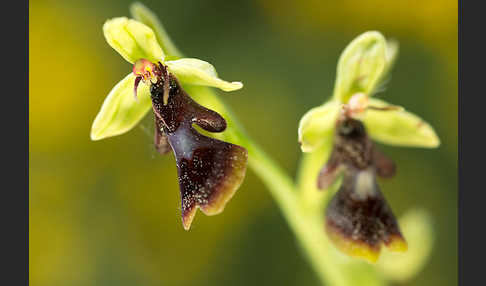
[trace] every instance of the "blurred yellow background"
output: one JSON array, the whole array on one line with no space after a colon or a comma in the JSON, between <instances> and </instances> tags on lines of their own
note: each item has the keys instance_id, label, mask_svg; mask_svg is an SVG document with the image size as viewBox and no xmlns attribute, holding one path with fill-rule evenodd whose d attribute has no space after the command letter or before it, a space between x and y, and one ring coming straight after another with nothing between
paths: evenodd
<instances>
[{"instance_id":1,"label":"blurred yellow background","mask_svg":"<svg viewBox=\"0 0 486 286\"><path fill-rule=\"evenodd\" d=\"M152 118L147 117L141 125L124 135L96 142L89 141L89 133L92 122L108 92L132 68L104 40L101 27L106 19L118 16L128 16L129 1L34 1L29 5L29 138L30 283L35 286L74 285L319 285L319 281L307 263L279 211L261 182L251 171L223 214L211 218L198 213L190 232L184 231L180 222L178 190L175 163L172 155L163 157L155 153L152 143ZM298 121L307 110L325 101L332 93L338 56L350 40L367 30L378 30L400 42L400 53L387 89L377 97L407 108L433 124L442 142L441 147L433 150L380 146L398 165L398 175L392 180L380 182L385 195L398 216L411 207L424 207L433 217L436 236L433 254L425 269L406 285L456 285L457 275L457 1L322 1L314 0L292 1L271 0L247 1L163 1L142 1L159 15L172 38L184 54L212 62L223 79L244 81L245 86L242 90L221 96L231 106L249 134L290 173L295 173L300 153L297 138Z\"/></svg>"}]
</instances>

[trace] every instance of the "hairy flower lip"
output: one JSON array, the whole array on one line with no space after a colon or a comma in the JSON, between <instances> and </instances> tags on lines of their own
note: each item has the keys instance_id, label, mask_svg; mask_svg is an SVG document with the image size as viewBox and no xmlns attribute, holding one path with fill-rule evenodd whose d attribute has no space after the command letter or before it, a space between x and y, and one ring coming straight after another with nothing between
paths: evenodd
<instances>
[{"instance_id":1,"label":"hairy flower lip","mask_svg":"<svg viewBox=\"0 0 486 286\"><path fill-rule=\"evenodd\" d=\"M214 215L222 212L226 204L235 193L243 181L246 171L248 152L243 147L202 135L193 128L192 124L196 124L207 131L212 132L223 132L226 128L226 121L221 115L196 103L183 89L174 75L167 71L166 67L159 62L153 69L158 79L150 84L151 97L156 129L154 140L156 149L162 154L166 154L170 148L173 152L176 160L181 198L182 223L185 230L189 230L197 208L207 215Z\"/></svg>"},{"instance_id":2,"label":"hairy flower lip","mask_svg":"<svg viewBox=\"0 0 486 286\"><path fill-rule=\"evenodd\" d=\"M379 256L382 245L386 246L392 251L402 252L407 250L407 245L400 230L396 219L377 185L373 168L369 168L363 171L346 169L342 185L330 202L326 211L326 231L333 242L340 250L352 256L363 258L371 262L376 262Z\"/></svg>"},{"instance_id":3,"label":"hairy flower lip","mask_svg":"<svg viewBox=\"0 0 486 286\"><path fill-rule=\"evenodd\" d=\"M201 135L191 128L182 129L183 132L191 132L191 135L171 134L168 135L170 144L176 158L181 196L181 209L183 226L185 230L189 230L195 214L195 210L198 208L205 214L209 216L221 213L224 209L227 203L234 195L242 183L246 172L248 152L243 147ZM190 140L187 138L192 138L197 144L188 155L186 150L181 145L179 140Z\"/></svg>"},{"instance_id":4,"label":"hairy flower lip","mask_svg":"<svg viewBox=\"0 0 486 286\"><path fill-rule=\"evenodd\" d=\"M394 176L396 168L394 163L378 150L368 136L365 127L362 122L354 118L349 113L343 112L339 117L336 123L334 145L329 158L319 174L317 182L319 188L327 188L335 181L339 174L343 173L343 180L339 189L327 206L325 228L332 242L342 251L352 256L361 257L373 263L378 259L381 247L384 244L392 250L400 251L406 249L406 244L395 218L380 190L376 181L376 174L385 177Z\"/></svg>"}]
</instances>

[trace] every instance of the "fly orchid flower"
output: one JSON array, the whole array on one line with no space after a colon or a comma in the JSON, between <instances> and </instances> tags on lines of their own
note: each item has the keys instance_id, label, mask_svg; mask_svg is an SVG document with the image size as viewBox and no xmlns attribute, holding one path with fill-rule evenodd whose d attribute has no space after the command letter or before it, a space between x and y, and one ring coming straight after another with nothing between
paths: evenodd
<instances>
[{"instance_id":1,"label":"fly orchid flower","mask_svg":"<svg viewBox=\"0 0 486 286\"><path fill-rule=\"evenodd\" d=\"M198 104L186 93L181 84L211 86L227 91L240 89L243 85L239 82L229 82L219 79L213 65L199 59L181 58L171 55L168 61L163 49L169 43L159 43L154 31L144 24L135 20L122 17L108 20L103 27L104 35L108 43L126 60L134 64L132 72L119 82L108 95L94 121L91 132L91 140L97 140L125 133L131 129L152 109L155 123L155 148L162 154L166 154L172 149L177 163L181 201L182 221L184 229L189 229L197 208L207 215L214 215L220 213L241 184L245 176L248 156L246 148L202 135L194 129L193 123L209 132L223 132L227 125L225 119L216 112Z\"/></svg>"},{"instance_id":2,"label":"fly orchid flower","mask_svg":"<svg viewBox=\"0 0 486 286\"><path fill-rule=\"evenodd\" d=\"M393 251L406 251L407 244L399 229L398 223L380 191L376 181L376 175L389 178L395 174L395 164L377 149L371 139L390 145L431 148L438 147L440 142L432 127L420 118L398 106L371 97L380 87L389 72L397 53L398 46L395 42L386 40L380 32L370 31L359 36L348 45L340 57L337 68L337 76L332 99L326 103L307 112L299 122L298 137L303 152L313 152L328 146L327 142L333 142L330 156L316 178L317 189L328 189L341 174L343 179L339 189L327 206L325 228L329 237L336 247L345 253L375 262L378 258L383 244Z\"/></svg>"}]
</instances>

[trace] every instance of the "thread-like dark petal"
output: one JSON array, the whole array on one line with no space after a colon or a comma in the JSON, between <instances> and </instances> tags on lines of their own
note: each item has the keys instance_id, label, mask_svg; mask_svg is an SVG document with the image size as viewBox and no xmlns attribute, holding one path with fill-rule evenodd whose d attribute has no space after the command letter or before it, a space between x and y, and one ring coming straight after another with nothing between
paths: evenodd
<instances>
[{"instance_id":1,"label":"thread-like dark petal","mask_svg":"<svg viewBox=\"0 0 486 286\"><path fill-rule=\"evenodd\" d=\"M384 178L389 178L394 176L396 172L396 164L389 158L384 154L375 146L373 147L373 151L372 158L374 167L375 165L377 175Z\"/></svg>"},{"instance_id":2,"label":"thread-like dark petal","mask_svg":"<svg viewBox=\"0 0 486 286\"><path fill-rule=\"evenodd\" d=\"M143 77L138 76L135 78L134 87L134 98L137 99L137 90L140 82L142 78Z\"/></svg>"},{"instance_id":3,"label":"thread-like dark petal","mask_svg":"<svg viewBox=\"0 0 486 286\"><path fill-rule=\"evenodd\" d=\"M327 162L323 167L320 172L318 176L317 185L318 189L323 190L329 188L335 181L340 173L341 167L341 162L337 152L334 149L331 153L330 157Z\"/></svg>"}]
</instances>

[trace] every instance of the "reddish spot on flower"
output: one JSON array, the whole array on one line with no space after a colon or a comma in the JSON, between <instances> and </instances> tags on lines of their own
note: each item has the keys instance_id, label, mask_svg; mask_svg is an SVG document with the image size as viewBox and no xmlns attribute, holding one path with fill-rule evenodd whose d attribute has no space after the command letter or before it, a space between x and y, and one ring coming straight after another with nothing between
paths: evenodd
<instances>
[{"instance_id":1,"label":"reddish spot on flower","mask_svg":"<svg viewBox=\"0 0 486 286\"><path fill-rule=\"evenodd\" d=\"M137 98L137 89L140 82L141 80L145 83L149 81L151 82L155 82L157 81L157 77L160 76L158 67L153 63L146 59L140 59L135 62L135 63L133 67L133 74L135 75L134 92L134 96L136 100Z\"/></svg>"}]
</instances>

